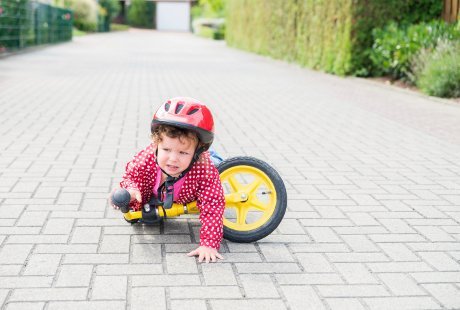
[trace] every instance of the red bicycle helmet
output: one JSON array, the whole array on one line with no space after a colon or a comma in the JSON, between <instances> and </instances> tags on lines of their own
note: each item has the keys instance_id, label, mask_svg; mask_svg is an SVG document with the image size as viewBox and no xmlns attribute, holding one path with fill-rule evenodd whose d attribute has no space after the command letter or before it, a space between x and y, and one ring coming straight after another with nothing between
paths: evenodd
<instances>
[{"instance_id":1,"label":"red bicycle helmet","mask_svg":"<svg viewBox=\"0 0 460 310\"><path fill-rule=\"evenodd\" d=\"M213 142L214 136L214 123L212 115L210 111L205 104L195 99L187 97L176 97L168 100L156 111L153 117L151 128L152 133L160 124L163 124L191 130L197 133L198 137L202 143L209 145Z\"/></svg>"}]
</instances>

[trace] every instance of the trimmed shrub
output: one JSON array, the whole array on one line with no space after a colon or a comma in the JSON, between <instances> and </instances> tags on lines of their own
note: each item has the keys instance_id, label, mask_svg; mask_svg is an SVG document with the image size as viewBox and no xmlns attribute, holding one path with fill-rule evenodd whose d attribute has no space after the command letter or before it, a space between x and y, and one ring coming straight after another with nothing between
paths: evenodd
<instances>
[{"instance_id":1,"label":"trimmed shrub","mask_svg":"<svg viewBox=\"0 0 460 310\"><path fill-rule=\"evenodd\" d=\"M226 0L199 0L197 6L196 4L192 10L192 16L195 17L218 18L222 18L225 14L225 6Z\"/></svg>"},{"instance_id":2,"label":"trimmed shrub","mask_svg":"<svg viewBox=\"0 0 460 310\"><path fill-rule=\"evenodd\" d=\"M99 27L99 31L110 31L111 22L114 18L119 13L120 9L120 5L118 0L99 0L100 10Z\"/></svg>"},{"instance_id":3,"label":"trimmed shrub","mask_svg":"<svg viewBox=\"0 0 460 310\"><path fill-rule=\"evenodd\" d=\"M370 58L371 48L373 44L373 38L372 33L374 28L381 28L393 22L404 25L425 22L442 17L441 16L444 1L436 0L359 0L358 3L353 5L354 10L353 15L353 22L356 23L353 27L353 54L351 68L352 66L355 75L368 76L373 74L373 64Z\"/></svg>"},{"instance_id":4,"label":"trimmed shrub","mask_svg":"<svg viewBox=\"0 0 460 310\"><path fill-rule=\"evenodd\" d=\"M225 0L199 0L196 4L192 6L192 12L191 10L192 20L192 24L193 32L198 35L204 37L217 40L223 40L225 37L225 21L223 17L225 16Z\"/></svg>"},{"instance_id":5,"label":"trimmed shrub","mask_svg":"<svg viewBox=\"0 0 460 310\"><path fill-rule=\"evenodd\" d=\"M127 19L129 24L136 27L147 28L154 28L155 24L154 20L155 12L155 4L153 1L139 0L133 0L130 5L128 9Z\"/></svg>"},{"instance_id":6,"label":"trimmed shrub","mask_svg":"<svg viewBox=\"0 0 460 310\"><path fill-rule=\"evenodd\" d=\"M95 0L68 0L67 2L69 7L74 11L74 26L78 29L84 31L90 32L94 32L97 30L98 14L98 5Z\"/></svg>"},{"instance_id":7,"label":"trimmed shrub","mask_svg":"<svg viewBox=\"0 0 460 310\"><path fill-rule=\"evenodd\" d=\"M460 29L452 24L448 24L442 21L432 21L430 22L406 26L399 26L395 23L391 23L383 29L379 28L373 30L374 41L372 49L370 52L370 58L373 64L373 75L390 75L396 79L401 78L406 79L410 78L411 70L411 59L423 48L434 48L439 40L454 40L460 37Z\"/></svg>"},{"instance_id":8,"label":"trimmed shrub","mask_svg":"<svg viewBox=\"0 0 460 310\"><path fill-rule=\"evenodd\" d=\"M212 39L217 40L223 40L225 37L225 23L223 18L195 18L192 23L193 33L203 37Z\"/></svg>"},{"instance_id":9,"label":"trimmed shrub","mask_svg":"<svg viewBox=\"0 0 460 310\"><path fill-rule=\"evenodd\" d=\"M423 49L417 57L413 61L414 74L416 81L416 85L424 92L432 96L445 97L460 97L460 41L448 41L444 40L439 42L434 50L427 49Z\"/></svg>"}]
</instances>

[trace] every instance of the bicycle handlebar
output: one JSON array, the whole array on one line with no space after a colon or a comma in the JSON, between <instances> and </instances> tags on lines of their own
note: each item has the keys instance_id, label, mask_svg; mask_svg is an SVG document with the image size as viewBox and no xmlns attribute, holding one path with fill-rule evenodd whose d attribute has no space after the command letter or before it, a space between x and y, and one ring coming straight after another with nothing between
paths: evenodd
<instances>
[{"instance_id":1,"label":"bicycle handlebar","mask_svg":"<svg viewBox=\"0 0 460 310\"><path fill-rule=\"evenodd\" d=\"M125 189L122 188L115 191L112 196L112 201L115 206L119 207L122 213L127 213L129 210L129 205L131 198L131 196L129 192Z\"/></svg>"}]
</instances>

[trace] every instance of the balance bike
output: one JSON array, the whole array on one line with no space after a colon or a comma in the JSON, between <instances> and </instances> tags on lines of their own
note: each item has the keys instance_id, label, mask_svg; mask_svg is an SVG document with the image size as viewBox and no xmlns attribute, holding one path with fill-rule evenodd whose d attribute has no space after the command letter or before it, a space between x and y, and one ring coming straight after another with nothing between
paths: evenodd
<instances>
[{"instance_id":1,"label":"balance bike","mask_svg":"<svg viewBox=\"0 0 460 310\"><path fill-rule=\"evenodd\" d=\"M257 241L269 235L277 228L284 216L287 206L287 195L284 183L277 171L264 161L252 157L243 156L226 159L217 165L225 196L225 208L223 222L224 238L232 242L245 243ZM112 196L112 202L120 208L126 221L132 224L138 223L155 224L166 218L175 217L184 214L199 214L196 201L183 205L174 203L170 209L165 209L162 202L153 198L138 211L129 210L130 193L124 189L118 189Z\"/></svg>"}]
</instances>

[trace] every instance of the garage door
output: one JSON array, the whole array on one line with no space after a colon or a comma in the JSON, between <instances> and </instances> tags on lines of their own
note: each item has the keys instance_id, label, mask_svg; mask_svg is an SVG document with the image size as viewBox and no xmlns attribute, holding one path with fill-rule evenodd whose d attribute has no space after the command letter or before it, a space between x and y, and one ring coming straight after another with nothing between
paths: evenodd
<instances>
[{"instance_id":1,"label":"garage door","mask_svg":"<svg viewBox=\"0 0 460 310\"><path fill-rule=\"evenodd\" d=\"M190 2L157 2L156 13L157 29L160 30L185 31L190 31Z\"/></svg>"}]
</instances>

